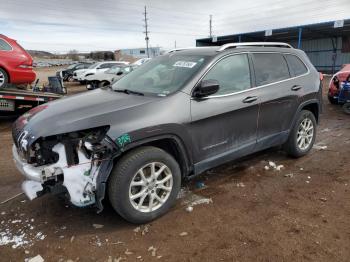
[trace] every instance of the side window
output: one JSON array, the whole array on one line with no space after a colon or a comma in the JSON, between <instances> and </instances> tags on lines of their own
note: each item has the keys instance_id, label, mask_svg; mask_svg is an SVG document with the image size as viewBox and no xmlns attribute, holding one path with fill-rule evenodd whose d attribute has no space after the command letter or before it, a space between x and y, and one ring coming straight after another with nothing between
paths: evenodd
<instances>
[{"instance_id":1,"label":"side window","mask_svg":"<svg viewBox=\"0 0 350 262\"><path fill-rule=\"evenodd\" d=\"M12 48L7 42L2 39L0 39L0 51L11 51L12 49Z\"/></svg>"},{"instance_id":2,"label":"side window","mask_svg":"<svg viewBox=\"0 0 350 262\"><path fill-rule=\"evenodd\" d=\"M99 67L101 68L105 68L103 69L108 68L109 68L113 65L109 63L104 63L106 64L103 64Z\"/></svg>"},{"instance_id":3,"label":"side window","mask_svg":"<svg viewBox=\"0 0 350 262\"><path fill-rule=\"evenodd\" d=\"M290 78L290 76L286 61L282 55L277 53L254 53L253 56L254 67L256 80L256 85L259 86L272 83L286 79Z\"/></svg>"},{"instance_id":4,"label":"side window","mask_svg":"<svg viewBox=\"0 0 350 262\"><path fill-rule=\"evenodd\" d=\"M288 63L289 68L292 76L298 76L307 73L308 70L305 65L298 57L294 55L288 55L290 54L286 55L285 56Z\"/></svg>"},{"instance_id":5,"label":"side window","mask_svg":"<svg viewBox=\"0 0 350 262\"><path fill-rule=\"evenodd\" d=\"M216 64L207 74L202 80L217 80L220 85L219 91L214 95L218 95L229 94L251 88L251 83L249 66L248 57L245 53L241 55L233 55L223 59Z\"/></svg>"}]
</instances>

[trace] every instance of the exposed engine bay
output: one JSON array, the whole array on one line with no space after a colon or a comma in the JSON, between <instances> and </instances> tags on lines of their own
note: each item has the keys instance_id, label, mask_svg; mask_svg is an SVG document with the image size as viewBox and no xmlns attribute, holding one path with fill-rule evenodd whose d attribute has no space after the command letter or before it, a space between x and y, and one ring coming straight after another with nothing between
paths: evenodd
<instances>
[{"instance_id":1,"label":"exposed engine bay","mask_svg":"<svg viewBox=\"0 0 350 262\"><path fill-rule=\"evenodd\" d=\"M17 167L27 179L22 185L22 189L31 200L48 192L56 194L68 194L71 203L77 206L86 206L94 204L98 207L98 210L102 211L102 206L101 202L104 198L105 184L109 174L113 166L113 159L117 155L118 149L114 142L106 135L108 127L102 127L87 130L68 133L44 138L40 138L31 144L29 144L27 138L31 135L25 131L19 135L13 149L13 153Z\"/></svg>"}]
</instances>

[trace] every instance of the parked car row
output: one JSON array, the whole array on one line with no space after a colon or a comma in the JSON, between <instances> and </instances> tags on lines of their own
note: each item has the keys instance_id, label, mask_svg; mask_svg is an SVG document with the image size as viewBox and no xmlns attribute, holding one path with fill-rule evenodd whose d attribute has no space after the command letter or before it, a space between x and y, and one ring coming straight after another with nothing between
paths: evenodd
<instances>
[{"instance_id":1,"label":"parked car row","mask_svg":"<svg viewBox=\"0 0 350 262\"><path fill-rule=\"evenodd\" d=\"M113 66L122 65L128 65L129 63L130 62L118 61L109 61L105 62L99 62L95 63L88 67L89 68L76 70L75 71L73 75L73 79L80 82L81 84L85 84L87 79L86 78L86 77L91 76L98 73L104 72L113 67Z\"/></svg>"},{"instance_id":2,"label":"parked car row","mask_svg":"<svg viewBox=\"0 0 350 262\"><path fill-rule=\"evenodd\" d=\"M87 90L91 90L102 87L112 84L117 81L123 77L127 74L134 70L135 66L123 65L116 65L104 72L99 72L95 74L87 76L85 80L87 83Z\"/></svg>"}]
</instances>

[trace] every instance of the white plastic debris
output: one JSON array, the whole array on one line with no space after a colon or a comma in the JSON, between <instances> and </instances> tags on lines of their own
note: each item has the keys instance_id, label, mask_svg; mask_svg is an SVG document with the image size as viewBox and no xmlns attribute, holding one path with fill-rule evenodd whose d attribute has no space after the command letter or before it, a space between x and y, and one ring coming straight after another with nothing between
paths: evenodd
<instances>
[{"instance_id":1,"label":"white plastic debris","mask_svg":"<svg viewBox=\"0 0 350 262\"><path fill-rule=\"evenodd\" d=\"M141 228L139 225L138 227L136 227L133 231L136 233L140 232Z\"/></svg>"},{"instance_id":2,"label":"white plastic debris","mask_svg":"<svg viewBox=\"0 0 350 262\"><path fill-rule=\"evenodd\" d=\"M184 236L187 236L189 234L186 232L182 232L178 235L182 237Z\"/></svg>"},{"instance_id":3,"label":"white plastic debris","mask_svg":"<svg viewBox=\"0 0 350 262\"><path fill-rule=\"evenodd\" d=\"M42 255L38 255L34 257L33 257L28 260L28 262L44 262L44 259L40 256Z\"/></svg>"},{"instance_id":4,"label":"white plastic debris","mask_svg":"<svg viewBox=\"0 0 350 262\"><path fill-rule=\"evenodd\" d=\"M148 249L149 252L151 252L151 254L153 257L157 255L156 254L157 248L156 248L152 246L151 245Z\"/></svg>"},{"instance_id":5,"label":"white plastic debris","mask_svg":"<svg viewBox=\"0 0 350 262\"><path fill-rule=\"evenodd\" d=\"M134 253L132 252L127 249L124 253L126 254L124 255L132 255Z\"/></svg>"},{"instance_id":6,"label":"white plastic debris","mask_svg":"<svg viewBox=\"0 0 350 262\"><path fill-rule=\"evenodd\" d=\"M240 183L237 183L237 187L241 187L244 188L245 186L246 185L242 182L238 182Z\"/></svg>"},{"instance_id":7,"label":"white plastic debris","mask_svg":"<svg viewBox=\"0 0 350 262\"><path fill-rule=\"evenodd\" d=\"M265 171L266 170L269 170L271 168L268 166L264 166Z\"/></svg>"},{"instance_id":8,"label":"white plastic debris","mask_svg":"<svg viewBox=\"0 0 350 262\"><path fill-rule=\"evenodd\" d=\"M279 171L283 168L284 168L284 165L278 165L277 167L276 165L276 170Z\"/></svg>"},{"instance_id":9,"label":"white plastic debris","mask_svg":"<svg viewBox=\"0 0 350 262\"><path fill-rule=\"evenodd\" d=\"M277 167L276 163L275 163L271 161L268 162L270 167L275 168Z\"/></svg>"},{"instance_id":10,"label":"white plastic debris","mask_svg":"<svg viewBox=\"0 0 350 262\"><path fill-rule=\"evenodd\" d=\"M325 145L321 145L315 144L313 147L314 149L319 150L326 150L328 147Z\"/></svg>"},{"instance_id":11,"label":"white plastic debris","mask_svg":"<svg viewBox=\"0 0 350 262\"><path fill-rule=\"evenodd\" d=\"M284 177L294 178L293 177L295 176L291 173L287 174L285 174Z\"/></svg>"}]
</instances>

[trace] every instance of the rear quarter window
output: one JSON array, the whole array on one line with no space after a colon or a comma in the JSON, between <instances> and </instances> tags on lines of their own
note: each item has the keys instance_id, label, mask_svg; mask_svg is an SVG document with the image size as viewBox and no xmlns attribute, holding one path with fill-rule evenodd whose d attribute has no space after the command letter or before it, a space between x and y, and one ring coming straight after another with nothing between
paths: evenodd
<instances>
[{"instance_id":1,"label":"rear quarter window","mask_svg":"<svg viewBox=\"0 0 350 262\"><path fill-rule=\"evenodd\" d=\"M12 50L12 48L7 42L2 39L0 39L0 51L8 51Z\"/></svg>"},{"instance_id":2,"label":"rear quarter window","mask_svg":"<svg viewBox=\"0 0 350 262\"><path fill-rule=\"evenodd\" d=\"M287 54L288 55L285 55L290 71L290 72L293 77L305 74L308 70L304 63L296 56Z\"/></svg>"},{"instance_id":3,"label":"rear quarter window","mask_svg":"<svg viewBox=\"0 0 350 262\"><path fill-rule=\"evenodd\" d=\"M287 63L282 54L276 53L254 53L253 56L254 68L256 80L256 85L259 86L268 84L276 82L290 78L290 76L288 68Z\"/></svg>"}]
</instances>

